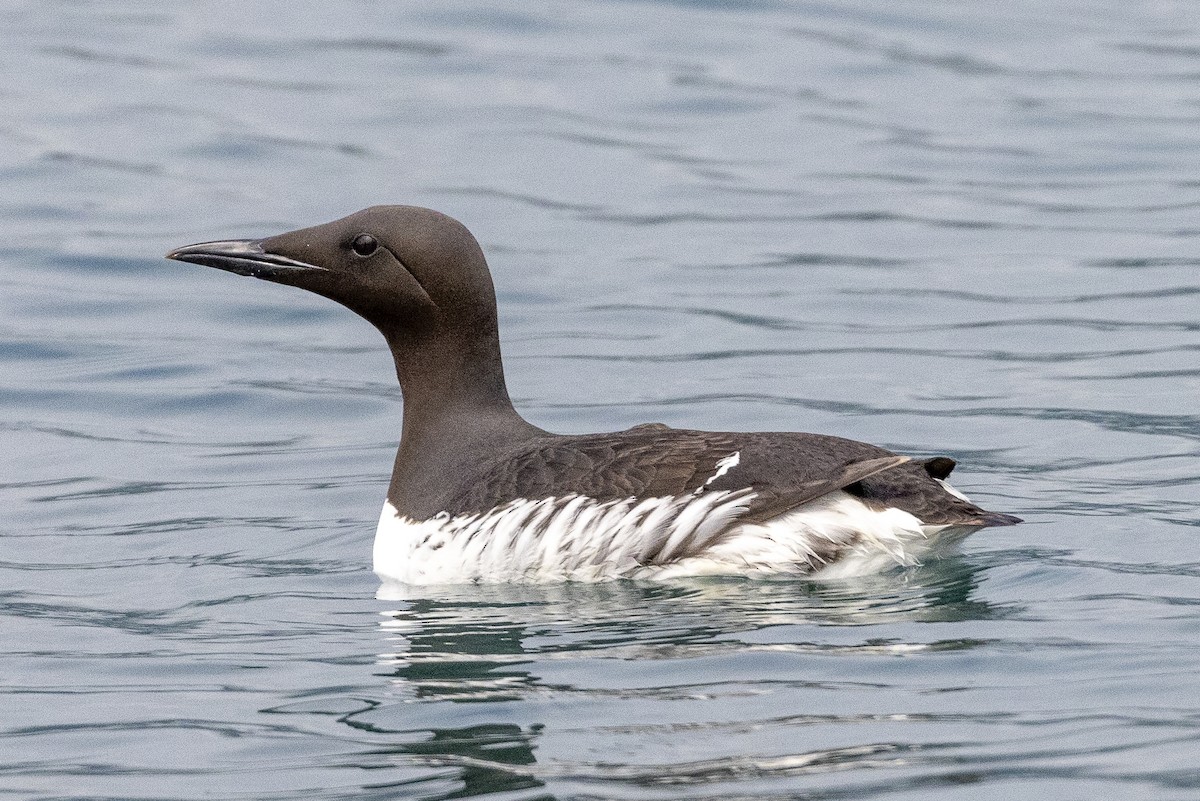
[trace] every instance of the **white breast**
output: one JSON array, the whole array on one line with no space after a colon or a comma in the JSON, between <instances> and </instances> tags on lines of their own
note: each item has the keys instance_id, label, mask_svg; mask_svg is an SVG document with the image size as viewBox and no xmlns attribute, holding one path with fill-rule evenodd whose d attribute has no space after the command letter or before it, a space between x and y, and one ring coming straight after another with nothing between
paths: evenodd
<instances>
[{"instance_id":1,"label":"white breast","mask_svg":"<svg viewBox=\"0 0 1200 801\"><path fill-rule=\"evenodd\" d=\"M873 510L846 492L832 492L764 524L738 524L755 494L748 492L711 491L684 496L602 502L582 496L513 501L486 513L453 517L443 514L421 522L398 516L391 503L385 504L374 541L374 570L384 583L429 584L476 582L598 581L619 578L658 579L694 575L747 575L794 574L825 578L838 578L875 572L893 565L913 565L936 539L945 539L945 527L924 527L916 517L899 509Z\"/></svg>"}]
</instances>

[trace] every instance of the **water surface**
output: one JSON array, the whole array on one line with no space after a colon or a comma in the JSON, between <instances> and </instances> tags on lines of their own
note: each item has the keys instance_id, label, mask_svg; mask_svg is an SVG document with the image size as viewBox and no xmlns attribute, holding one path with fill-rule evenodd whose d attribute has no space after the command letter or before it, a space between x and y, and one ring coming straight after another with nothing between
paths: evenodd
<instances>
[{"instance_id":1,"label":"water surface","mask_svg":"<svg viewBox=\"0 0 1200 801\"><path fill-rule=\"evenodd\" d=\"M527 4L309 3L95 2L10 2L0 15L0 389L3 639L0 655L0 799L683 798L1195 798L1200 791L1199 393L1200 25L1190 4L1027 2L981 7L944 3L619 2ZM651 584L436 588L376 601L369 546L398 436L401 403L382 341L362 320L315 296L161 259L167 248L204 239L259 236L325 221L380 201L428 204L466 221L487 250L497 282L510 391L533 423L562 432L610 430L652 420L697 428L818 431L960 460L955 483L985 506L1025 516L1027 525L979 533L952 558L854 583L714 580Z\"/></svg>"}]
</instances>

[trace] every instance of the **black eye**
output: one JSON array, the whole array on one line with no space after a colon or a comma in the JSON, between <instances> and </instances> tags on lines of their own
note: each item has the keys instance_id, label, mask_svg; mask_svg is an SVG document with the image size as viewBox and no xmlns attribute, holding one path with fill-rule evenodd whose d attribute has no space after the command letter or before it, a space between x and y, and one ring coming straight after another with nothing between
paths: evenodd
<instances>
[{"instance_id":1,"label":"black eye","mask_svg":"<svg viewBox=\"0 0 1200 801\"><path fill-rule=\"evenodd\" d=\"M365 233L355 236L350 245L352 250L360 256L365 257L369 256L375 252L378 247L378 243L374 237Z\"/></svg>"}]
</instances>

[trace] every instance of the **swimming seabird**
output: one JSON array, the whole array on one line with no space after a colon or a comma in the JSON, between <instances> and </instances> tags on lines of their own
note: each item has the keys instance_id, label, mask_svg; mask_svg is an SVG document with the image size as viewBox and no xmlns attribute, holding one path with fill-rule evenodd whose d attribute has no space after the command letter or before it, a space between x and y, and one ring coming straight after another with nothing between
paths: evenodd
<instances>
[{"instance_id":1,"label":"swimming seabird","mask_svg":"<svg viewBox=\"0 0 1200 801\"><path fill-rule=\"evenodd\" d=\"M846 576L894 565L913 565L933 542L986 526L1012 525L1019 518L978 508L945 482L956 462L946 457L914 459L869 444L827 435L787 432L734 433L676 429L655 422L612 433L560 436L533 426L514 410L504 383L493 281L478 242L461 223L437 211L411 206L375 206L333 222L263 239L206 242L172 250L167 257L306 289L343 304L378 328L391 349L403 396L403 421L398 453L374 545L374 570L385 583L425 584L470 581L592 580L710 574Z\"/></svg>"}]
</instances>

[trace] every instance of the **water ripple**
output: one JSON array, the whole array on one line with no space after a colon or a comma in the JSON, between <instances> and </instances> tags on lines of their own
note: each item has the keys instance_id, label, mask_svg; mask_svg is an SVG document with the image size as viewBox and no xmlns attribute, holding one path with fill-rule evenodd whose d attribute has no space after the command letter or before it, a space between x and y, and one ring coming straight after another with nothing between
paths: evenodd
<instances>
[{"instance_id":1,"label":"water ripple","mask_svg":"<svg viewBox=\"0 0 1200 801\"><path fill-rule=\"evenodd\" d=\"M50 799L739 798L1195 798L1197 787L1196 615L1200 602L1197 222L1197 23L1185 5L1031 3L909 6L684 0L535 6L310 4L291 16L265 5L10 3L0 8L0 50L8 57L0 132L0 434L6 450L0 556L4 626L0 797ZM560 431L613 430L652 418L695 428L834 431L913 454L944 447L964 464L955 477L987 506L1020 512L1027 524L978 532L938 560L847 582L699 580L652 584L390 588L377 600L369 545L398 435L401 399L377 333L322 298L162 262L166 249L201 239L263 235L320 222L380 201L434 205L464 220L480 239L495 272L510 388L537 424Z\"/></svg>"}]
</instances>

